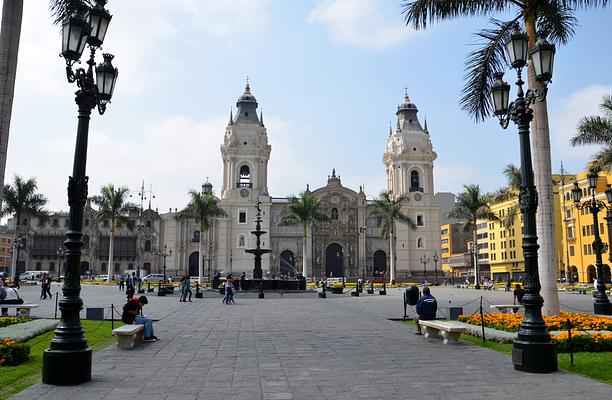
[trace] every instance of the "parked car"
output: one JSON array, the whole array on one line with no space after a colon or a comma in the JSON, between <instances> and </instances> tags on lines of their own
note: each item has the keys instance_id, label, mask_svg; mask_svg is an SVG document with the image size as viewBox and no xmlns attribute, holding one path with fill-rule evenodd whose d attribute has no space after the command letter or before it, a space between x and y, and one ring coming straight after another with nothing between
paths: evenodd
<instances>
[{"instance_id":1,"label":"parked car","mask_svg":"<svg viewBox=\"0 0 612 400\"><path fill-rule=\"evenodd\" d=\"M45 273L48 274L48 271L26 271L20 274L19 275L19 280L24 281L36 281L40 280Z\"/></svg>"},{"instance_id":2,"label":"parked car","mask_svg":"<svg viewBox=\"0 0 612 400\"><path fill-rule=\"evenodd\" d=\"M107 281L108 279L108 275L98 275L94 277L94 280L97 281Z\"/></svg>"},{"instance_id":3,"label":"parked car","mask_svg":"<svg viewBox=\"0 0 612 400\"><path fill-rule=\"evenodd\" d=\"M326 283L328 287L337 286L343 286L346 280L342 277L332 277L326 279Z\"/></svg>"},{"instance_id":4,"label":"parked car","mask_svg":"<svg viewBox=\"0 0 612 400\"><path fill-rule=\"evenodd\" d=\"M163 274L150 274L141 279L144 282L149 282L154 283L163 282L163 278L164 278Z\"/></svg>"}]
</instances>

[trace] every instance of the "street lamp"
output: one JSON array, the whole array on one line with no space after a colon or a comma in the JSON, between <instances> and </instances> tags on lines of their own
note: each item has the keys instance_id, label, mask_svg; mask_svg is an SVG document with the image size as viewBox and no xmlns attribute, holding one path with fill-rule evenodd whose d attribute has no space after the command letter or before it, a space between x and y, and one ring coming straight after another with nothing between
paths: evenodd
<instances>
[{"instance_id":1,"label":"street lamp","mask_svg":"<svg viewBox=\"0 0 612 400\"><path fill-rule=\"evenodd\" d=\"M61 275L61 272L63 268L63 264L64 258L66 254L66 250L64 246L63 245L59 245L61 246L56 250L56 254L60 260L58 270L58 275Z\"/></svg>"},{"instance_id":2,"label":"street lamp","mask_svg":"<svg viewBox=\"0 0 612 400\"><path fill-rule=\"evenodd\" d=\"M47 384L65 385L82 383L91 380L92 351L88 346L80 320L80 311L84 305L80 295L80 267L82 243L83 213L88 191L86 168L88 133L91 111L97 107L99 113L103 114L112 97L118 72L111 64L113 54L103 54L104 61L96 67L95 58L96 51L102 44L112 17L104 7L106 0L96 0L95 7L89 7L83 2L79 1L62 23L62 55L65 59L67 79L70 83L77 82L76 102L78 106L78 125L73 170L68 183L69 227L66 233L67 239L64 243L67 258L64 283L62 289L62 297L59 301L61 316L49 348L43 354L42 381ZM72 68L80 59L86 44L90 47L90 56L87 62L88 68Z\"/></svg>"},{"instance_id":3,"label":"street lamp","mask_svg":"<svg viewBox=\"0 0 612 400\"><path fill-rule=\"evenodd\" d=\"M555 346L551 341L541 310L544 301L540 294L541 289L538 271L538 250L536 225L537 193L534 183L534 176L532 164L530 138L530 123L533 118L533 110L529 107L537 101L544 101L547 93L547 84L551 78L555 47L541 38L529 52L535 71L535 77L541 89L523 91L522 69L528 62L528 39L526 35L515 28L507 44L511 66L516 69L518 91L516 100L509 104L510 85L503 81L503 73L497 73L491 91L495 114L499 119L501 126L506 129L511 119L517 126L520 142L521 180L519 204L524 224L524 232L522 242L525 270L525 293L522 302L525 307L525 316L520 326L517 339L513 343L512 359L516 370L528 372L547 373L556 371L558 367Z\"/></svg>"},{"instance_id":4,"label":"street lamp","mask_svg":"<svg viewBox=\"0 0 612 400\"><path fill-rule=\"evenodd\" d=\"M426 281L426 266L430 261L429 257L428 257L425 255L423 255L420 260L424 267L423 268L423 276L424 284Z\"/></svg>"},{"instance_id":5,"label":"street lamp","mask_svg":"<svg viewBox=\"0 0 612 400\"><path fill-rule=\"evenodd\" d=\"M172 250L168 251L167 246L168 245L164 245L163 251L159 252L156 254L162 257L163 257L163 280L165 284L167 282L166 271L166 257L172 256Z\"/></svg>"},{"instance_id":6,"label":"street lamp","mask_svg":"<svg viewBox=\"0 0 612 400\"><path fill-rule=\"evenodd\" d=\"M473 261L474 269L474 289L478 290L480 289L479 278L479 269L478 260L479 248L477 243L473 243L470 253Z\"/></svg>"},{"instance_id":7,"label":"street lamp","mask_svg":"<svg viewBox=\"0 0 612 400\"><path fill-rule=\"evenodd\" d=\"M438 255L436 251L434 251L433 255L432 259L433 257L435 272L435 279L434 283L437 287L438 284L437 277L437 263L439 260L439 259Z\"/></svg>"},{"instance_id":8,"label":"street lamp","mask_svg":"<svg viewBox=\"0 0 612 400\"><path fill-rule=\"evenodd\" d=\"M11 275L14 281L17 279L18 275L18 269L19 255L20 251L25 249L26 247L26 238L20 235L19 236L13 239L13 247L15 250L16 257L15 258L15 262L13 266L13 270L12 275Z\"/></svg>"},{"instance_id":9,"label":"street lamp","mask_svg":"<svg viewBox=\"0 0 612 400\"><path fill-rule=\"evenodd\" d=\"M592 227L595 238L591 246L595 252L596 258L596 263L597 285L595 289L594 313L604 315L612 315L612 306L606 294L605 277L603 271L602 253L607 250L603 247L608 247L601 240L599 229L598 215L599 211L603 209L607 210L607 214L608 229L609 231L611 221L610 214L612 207L612 188L608 187L605 192L608 204L595 198L598 175L596 171L591 170L587 176L588 184L592 194L591 198L581 203L582 192L577 182L574 182L574 187L572 190L572 196L577 209L581 210L585 209L591 212L593 217L593 223ZM610 232L608 232L608 237L610 240Z\"/></svg>"}]
</instances>

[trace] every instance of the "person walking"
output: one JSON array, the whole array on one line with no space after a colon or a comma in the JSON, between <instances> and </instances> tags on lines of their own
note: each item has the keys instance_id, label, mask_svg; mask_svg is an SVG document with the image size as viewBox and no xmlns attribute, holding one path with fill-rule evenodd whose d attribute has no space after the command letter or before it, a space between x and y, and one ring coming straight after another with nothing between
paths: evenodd
<instances>
[{"instance_id":1,"label":"person walking","mask_svg":"<svg viewBox=\"0 0 612 400\"><path fill-rule=\"evenodd\" d=\"M48 290L47 289L47 277L45 273L43 273L39 281L41 285L41 288L40 299L46 299Z\"/></svg>"},{"instance_id":2,"label":"person walking","mask_svg":"<svg viewBox=\"0 0 612 400\"><path fill-rule=\"evenodd\" d=\"M416 307L415 324L416 322L417 332L414 334L422 335L421 327L419 323L420 320L426 321L427 320L435 320L437 311L437 301L434 296L430 295L430 287L424 287L422 291L423 295L418 301Z\"/></svg>"},{"instance_id":3,"label":"person walking","mask_svg":"<svg viewBox=\"0 0 612 400\"><path fill-rule=\"evenodd\" d=\"M122 274L121 273L119 280L119 290L122 291L124 290L125 286L125 276Z\"/></svg>"},{"instance_id":4,"label":"person walking","mask_svg":"<svg viewBox=\"0 0 612 400\"><path fill-rule=\"evenodd\" d=\"M513 304L522 304L522 299L525 293L524 289L522 289L520 284L518 282L515 286L515 289L513 293ZM513 313L517 313L519 309L518 307L514 308L513 309Z\"/></svg>"},{"instance_id":5,"label":"person walking","mask_svg":"<svg viewBox=\"0 0 612 400\"><path fill-rule=\"evenodd\" d=\"M225 295L222 301L224 303L228 305L236 302L233 300L234 284L234 280L231 273L227 275L225 285Z\"/></svg>"},{"instance_id":6,"label":"person walking","mask_svg":"<svg viewBox=\"0 0 612 400\"><path fill-rule=\"evenodd\" d=\"M186 274L182 277L181 282L181 289L180 302L186 302L187 300L187 294L189 294L189 300L187 301L191 302L192 294L192 292L190 286L190 278L189 274Z\"/></svg>"},{"instance_id":7,"label":"person walking","mask_svg":"<svg viewBox=\"0 0 612 400\"><path fill-rule=\"evenodd\" d=\"M46 284L45 288L46 292L45 294L48 294L50 299L52 299L52 294L50 288L51 288L52 280L51 275L46 275L46 280L45 278Z\"/></svg>"}]
</instances>

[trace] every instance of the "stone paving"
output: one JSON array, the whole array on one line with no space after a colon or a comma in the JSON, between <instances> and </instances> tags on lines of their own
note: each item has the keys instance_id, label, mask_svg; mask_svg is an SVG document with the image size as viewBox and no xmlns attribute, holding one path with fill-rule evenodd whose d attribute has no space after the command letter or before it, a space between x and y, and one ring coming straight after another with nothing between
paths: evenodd
<instances>
[{"instance_id":1,"label":"stone paving","mask_svg":"<svg viewBox=\"0 0 612 400\"><path fill-rule=\"evenodd\" d=\"M320 299L311 294L289 295L267 294L265 299L258 299L253 295L238 295L236 305L226 306L215 295L189 303L178 303L176 296L166 297L149 296L150 302L145 308L146 313L161 319L153 325L161 341L143 344L132 350L122 350L112 346L94 354L92 381L79 386L59 387L37 384L12 398L26 400L53 399L234 399L238 400L255 399L484 399L611 399L612 386L564 372L542 375L514 372L509 355L465 344L444 345L413 334L414 329L386 319L402 316L401 291L392 289L388 296L368 295L357 297L327 295L329 299ZM84 288L85 304L94 301L93 290L106 293L105 302L110 296L117 305L123 298L118 292L108 293L112 288ZM454 292L436 288L441 302L460 298ZM465 298L479 296L481 292L464 289ZM43 313L53 312L49 300ZM506 301L510 294L501 292Z\"/></svg>"}]
</instances>

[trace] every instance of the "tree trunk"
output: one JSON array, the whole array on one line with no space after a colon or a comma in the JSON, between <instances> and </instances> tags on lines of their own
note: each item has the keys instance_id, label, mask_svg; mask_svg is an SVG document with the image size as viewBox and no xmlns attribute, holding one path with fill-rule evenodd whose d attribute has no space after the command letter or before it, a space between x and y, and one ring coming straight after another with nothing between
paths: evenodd
<instances>
[{"instance_id":1,"label":"tree trunk","mask_svg":"<svg viewBox=\"0 0 612 400\"><path fill-rule=\"evenodd\" d=\"M203 238L204 234L203 229L203 224L200 224L199 248L198 273L198 281L201 285L202 282L203 270Z\"/></svg>"},{"instance_id":2,"label":"tree trunk","mask_svg":"<svg viewBox=\"0 0 612 400\"><path fill-rule=\"evenodd\" d=\"M557 289L557 270L556 231L554 213L554 200L549 129L547 109L547 100L541 102L537 101L533 104L534 118L531 125L532 129L535 184L538 194L538 207L536 217L536 230L540 244L538 270L541 289L540 293L544 300L542 311L543 315L556 315L560 313L559 299ZM535 19L527 17L526 26L530 49L536 41ZM529 61L528 70L528 82L531 89L543 89L543 85L536 81L533 64Z\"/></svg>"},{"instance_id":3,"label":"tree trunk","mask_svg":"<svg viewBox=\"0 0 612 400\"><path fill-rule=\"evenodd\" d=\"M23 0L5 0L3 3L2 18L0 28L0 184L0 188L4 188L4 179L12 109L20 36L23 8ZM0 209L2 205L3 191L0 189Z\"/></svg>"},{"instance_id":4,"label":"tree trunk","mask_svg":"<svg viewBox=\"0 0 612 400\"><path fill-rule=\"evenodd\" d=\"M395 249L395 229L392 229L391 233L390 234L390 266L390 282L396 281L395 280L395 253L394 255Z\"/></svg>"},{"instance_id":5,"label":"tree trunk","mask_svg":"<svg viewBox=\"0 0 612 400\"><path fill-rule=\"evenodd\" d=\"M107 271L108 276L107 279L107 283L111 283L112 279L111 270L112 270L113 260L114 238L114 230L115 232L114 226L115 224L113 219L111 227L110 237L109 244L109 253Z\"/></svg>"},{"instance_id":6,"label":"tree trunk","mask_svg":"<svg viewBox=\"0 0 612 400\"><path fill-rule=\"evenodd\" d=\"M302 274L306 279L307 275L307 253L308 255L307 249L308 239L307 241L308 230L308 226L304 225L303 245Z\"/></svg>"}]
</instances>

